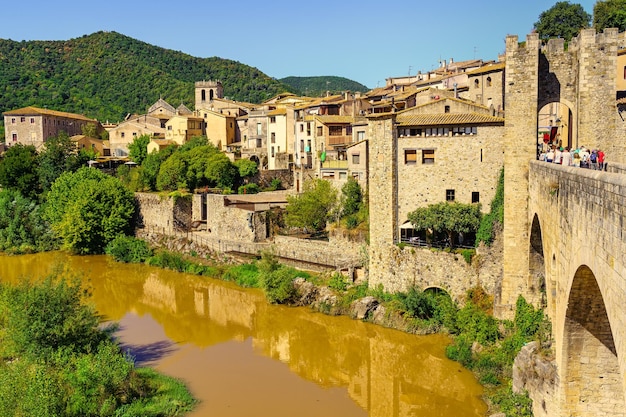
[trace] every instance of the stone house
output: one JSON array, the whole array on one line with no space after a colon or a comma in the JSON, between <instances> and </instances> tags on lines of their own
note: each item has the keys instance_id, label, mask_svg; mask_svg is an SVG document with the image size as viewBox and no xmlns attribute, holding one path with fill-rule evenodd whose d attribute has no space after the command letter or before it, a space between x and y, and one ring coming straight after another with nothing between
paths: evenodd
<instances>
[{"instance_id":1,"label":"stone house","mask_svg":"<svg viewBox=\"0 0 626 417\"><path fill-rule=\"evenodd\" d=\"M236 116L225 113L217 112L205 109L203 109L196 113L204 119L205 133L209 141L219 149L225 152L231 151L230 147L236 140Z\"/></svg>"},{"instance_id":2,"label":"stone house","mask_svg":"<svg viewBox=\"0 0 626 417\"><path fill-rule=\"evenodd\" d=\"M492 115L501 117L503 116L504 102L505 66L505 62L499 62L486 65L474 70L467 72L468 84L468 91L465 97L479 104L493 109Z\"/></svg>"},{"instance_id":3,"label":"stone house","mask_svg":"<svg viewBox=\"0 0 626 417\"><path fill-rule=\"evenodd\" d=\"M113 127L108 130L109 134L109 139L112 155L119 157L128 156L129 151L128 146L136 138L140 136L147 135L152 139L165 139L165 124L166 120L162 118L145 114L146 115L137 115L129 117L124 121Z\"/></svg>"},{"instance_id":4,"label":"stone house","mask_svg":"<svg viewBox=\"0 0 626 417\"><path fill-rule=\"evenodd\" d=\"M82 135L84 127L90 124L96 125L96 132L102 132L103 128L97 120L89 118L83 115L39 108L31 106L4 112L5 142L8 147L15 144L32 145L37 149L41 149L48 138L58 136L60 132L65 132L69 136Z\"/></svg>"},{"instance_id":5,"label":"stone house","mask_svg":"<svg viewBox=\"0 0 626 417\"><path fill-rule=\"evenodd\" d=\"M107 157L111 156L110 144L108 140L104 140L93 138L83 135L76 135L69 138L74 142L78 150L85 149L89 149L94 151L97 156L103 157Z\"/></svg>"},{"instance_id":6,"label":"stone house","mask_svg":"<svg viewBox=\"0 0 626 417\"><path fill-rule=\"evenodd\" d=\"M177 144L182 145L189 141L193 137L205 135L205 124L203 118L187 115L174 115L165 124L165 139L176 142Z\"/></svg>"}]
</instances>

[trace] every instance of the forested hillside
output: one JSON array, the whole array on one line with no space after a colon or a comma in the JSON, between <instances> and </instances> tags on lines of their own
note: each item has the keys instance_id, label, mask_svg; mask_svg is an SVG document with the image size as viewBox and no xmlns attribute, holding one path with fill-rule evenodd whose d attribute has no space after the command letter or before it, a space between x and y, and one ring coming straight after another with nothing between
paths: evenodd
<instances>
[{"instance_id":1,"label":"forested hillside","mask_svg":"<svg viewBox=\"0 0 626 417\"><path fill-rule=\"evenodd\" d=\"M293 76L279 79L279 81L292 87L302 94L312 97L322 96L328 91L332 93L339 93L344 91L361 92L366 92L370 90L369 88L355 81L343 77L331 76L322 76L300 77Z\"/></svg>"},{"instance_id":2,"label":"forested hillside","mask_svg":"<svg viewBox=\"0 0 626 417\"><path fill-rule=\"evenodd\" d=\"M235 61L215 57L207 58L197 58L183 53L154 46L114 32L99 32L66 41L16 41L0 39L0 112L31 105L82 114L104 121L118 122L128 113L145 113L148 107L161 97L175 107L183 103L192 109L194 104L194 82L204 80L221 80L225 96L234 100L258 103L277 94L294 89L264 74L257 69Z\"/></svg>"}]
</instances>

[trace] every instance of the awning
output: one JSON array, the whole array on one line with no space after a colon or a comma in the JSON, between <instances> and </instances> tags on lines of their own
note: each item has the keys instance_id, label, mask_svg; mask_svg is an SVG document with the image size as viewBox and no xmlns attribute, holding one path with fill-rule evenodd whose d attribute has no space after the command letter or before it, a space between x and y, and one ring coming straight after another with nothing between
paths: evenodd
<instances>
[{"instance_id":1,"label":"awning","mask_svg":"<svg viewBox=\"0 0 626 417\"><path fill-rule=\"evenodd\" d=\"M413 224L409 221L406 222L400 226L400 229L414 229L414 228Z\"/></svg>"}]
</instances>

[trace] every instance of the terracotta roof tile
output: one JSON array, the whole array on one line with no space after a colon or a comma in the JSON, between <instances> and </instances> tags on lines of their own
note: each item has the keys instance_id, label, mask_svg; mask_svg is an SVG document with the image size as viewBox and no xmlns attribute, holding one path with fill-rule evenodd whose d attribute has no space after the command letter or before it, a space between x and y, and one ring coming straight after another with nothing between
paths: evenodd
<instances>
[{"instance_id":1,"label":"terracotta roof tile","mask_svg":"<svg viewBox=\"0 0 626 417\"><path fill-rule=\"evenodd\" d=\"M58 111L46 109L42 109L37 107L31 106L22 108L8 111L3 113L5 115L46 115L51 116L68 118L77 119L89 121L95 121L95 119L91 119L83 115L72 113Z\"/></svg>"},{"instance_id":2,"label":"terracotta roof tile","mask_svg":"<svg viewBox=\"0 0 626 417\"><path fill-rule=\"evenodd\" d=\"M498 123L504 124L504 118L475 113L446 113L442 114L417 114L413 115L407 114L398 116L396 120L399 126L423 126L446 125L475 124Z\"/></svg>"}]
</instances>

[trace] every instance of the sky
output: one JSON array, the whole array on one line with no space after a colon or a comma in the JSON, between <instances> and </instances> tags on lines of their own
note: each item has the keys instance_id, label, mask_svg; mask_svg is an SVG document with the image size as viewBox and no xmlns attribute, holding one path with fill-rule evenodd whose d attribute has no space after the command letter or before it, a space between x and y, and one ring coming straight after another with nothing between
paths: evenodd
<instances>
[{"instance_id":1,"label":"sky","mask_svg":"<svg viewBox=\"0 0 626 417\"><path fill-rule=\"evenodd\" d=\"M192 2L113 0L96 1L32 0L24 4L27 10L19 11L19 3L14 3L10 11L5 7L0 25L0 38L15 40L68 40L101 31L113 31L153 45L182 52L200 58L217 57L234 60L256 68L269 76L278 79L289 76L342 76L370 87L384 86L386 78L426 72L437 68L441 60L463 61L472 59L495 60L504 53L506 35L517 35L521 42L531 32L541 13L551 8L558 1L462 0L426 1L318 0L314 1L256 0L223 1L207 0ZM580 5L591 15L595 0L569 1Z\"/></svg>"}]
</instances>

